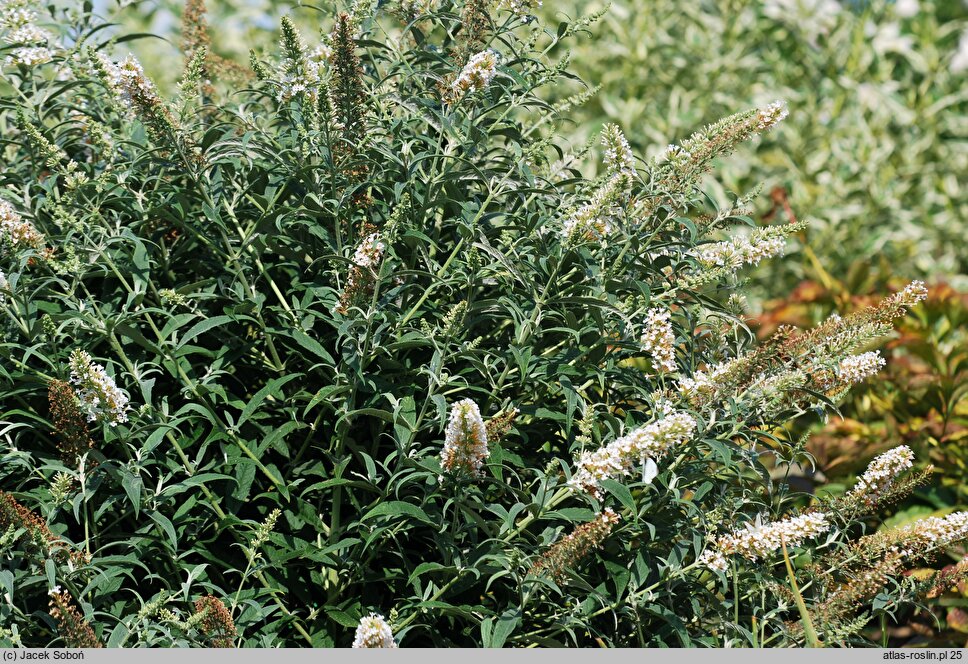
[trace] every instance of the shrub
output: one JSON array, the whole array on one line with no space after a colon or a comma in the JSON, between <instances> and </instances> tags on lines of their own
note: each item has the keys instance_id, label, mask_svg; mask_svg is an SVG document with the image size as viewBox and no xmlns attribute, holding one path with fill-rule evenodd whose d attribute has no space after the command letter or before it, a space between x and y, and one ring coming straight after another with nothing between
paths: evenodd
<instances>
[{"instance_id":1,"label":"shrub","mask_svg":"<svg viewBox=\"0 0 968 664\"><path fill-rule=\"evenodd\" d=\"M968 536L964 512L870 535L862 529L883 504L911 490L923 476L883 477L894 456L873 461L864 492L812 500L769 478L769 465L801 459L804 445L787 443L783 428L833 403L883 362L866 347L891 331L893 321L926 295L917 281L870 307L803 332L788 328L757 345L737 313L736 272L780 252L797 223L752 228L745 197L717 209L698 185L716 160L784 119L781 103L731 115L648 162L636 160L616 127L603 131L602 176L588 181L576 172L583 158L541 133L561 119L535 92L567 75L566 65L547 56L583 23L546 30L532 21L525 3L400 4L378 10L358 2L310 43L287 18L274 57L252 56L247 85L223 80L203 38L193 36L176 98L163 97L136 61L94 41L101 26L83 10L43 15L22 0L6 0L26 25L60 27L26 55L11 46L1 113L8 131L3 196L3 463L0 469L3 643L127 646L758 645L850 643L863 625L964 576L964 568L915 582L904 571L955 548Z\"/></svg>"},{"instance_id":2,"label":"shrub","mask_svg":"<svg viewBox=\"0 0 968 664\"><path fill-rule=\"evenodd\" d=\"M813 221L802 237L805 260L787 261L757 272L754 279L767 297L777 297L797 284L816 258L835 276L842 279L857 256L883 257L900 278L945 277L963 291L968 267L960 247L968 201L956 175L968 169L964 150L966 101L963 92L968 74L968 4L941 0L798 1L781 0L680 3L673 0L581 1L544 3L547 18L608 9L591 31L594 37L575 45L572 56L575 72L602 90L571 113L577 121L566 130L580 144L604 123L615 122L628 131L633 148L650 155L699 124L712 121L742 105L764 104L781 95L796 112L769 139L742 148L737 157L717 170L726 189L745 190L762 183L771 196L757 207L782 220L784 208ZM552 102L579 89L572 85L548 92ZM725 199L729 194L711 183L710 192Z\"/></svg>"}]
</instances>

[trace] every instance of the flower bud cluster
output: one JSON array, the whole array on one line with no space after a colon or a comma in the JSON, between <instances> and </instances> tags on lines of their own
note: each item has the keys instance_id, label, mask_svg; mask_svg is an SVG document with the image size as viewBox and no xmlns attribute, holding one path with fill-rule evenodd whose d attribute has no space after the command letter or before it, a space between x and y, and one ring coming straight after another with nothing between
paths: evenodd
<instances>
[{"instance_id":1,"label":"flower bud cluster","mask_svg":"<svg viewBox=\"0 0 968 664\"><path fill-rule=\"evenodd\" d=\"M603 127L601 138L604 149L604 165L609 173L627 172L634 173L635 169L634 155L626 138L617 125L609 123Z\"/></svg>"},{"instance_id":2,"label":"flower bud cluster","mask_svg":"<svg viewBox=\"0 0 968 664\"><path fill-rule=\"evenodd\" d=\"M663 418L645 426L638 428L607 445L594 451L584 451L577 462L577 468L568 484L575 489L585 491L597 497L601 496L600 481L629 475L637 463L643 463L650 458L656 460L661 458L673 448L681 445L692 438L697 426L695 419L683 412L673 412Z\"/></svg>"}]
</instances>

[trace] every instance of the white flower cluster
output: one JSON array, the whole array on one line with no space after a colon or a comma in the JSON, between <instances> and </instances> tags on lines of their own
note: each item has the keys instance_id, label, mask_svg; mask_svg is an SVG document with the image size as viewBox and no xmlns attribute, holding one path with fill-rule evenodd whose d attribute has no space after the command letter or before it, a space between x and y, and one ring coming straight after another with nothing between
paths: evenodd
<instances>
[{"instance_id":1,"label":"white flower cluster","mask_svg":"<svg viewBox=\"0 0 968 664\"><path fill-rule=\"evenodd\" d=\"M635 173L634 155L626 138L617 125L609 123L604 126L602 132L602 144L604 148L604 164L609 173L624 172Z\"/></svg>"},{"instance_id":2,"label":"white flower cluster","mask_svg":"<svg viewBox=\"0 0 968 664\"><path fill-rule=\"evenodd\" d=\"M486 430L479 408L473 400L465 399L454 404L451 409L449 421L445 431L445 443L441 453L442 467L449 472L464 472L477 477L484 461L490 455Z\"/></svg>"},{"instance_id":3,"label":"white flower cluster","mask_svg":"<svg viewBox=\"0 0 968 664\"><path fill-rule=\"evenodd\" d=\"M30 222L24 221L9 202L0 198L0 242L7 242L17 248L24 246L39 248L43 246L43 237Z\"/></svg>"},{"instance_id":4,"label":"white flower cluster","mask_svg":"<svg viewBox=\"0 0 968 664\"><path fill-rule=\"evenodd\" d=\"M483 90L488 86L497 73L497 68L500 58L499 53L489 49L475 54L469 58L466 64L452 85L452 91L454 98L458 100L467 94Z\"/></svg>"},{"instance_id":5,"label":"white flower cluster","mask_svg":"<svg viewBox=\"0 0 968 664\"><path fill-rule=\"evenodd\" d=\"M788 111L785 102L778 100L762 108L757 110L758 128L761 131L770 129L785 119L788 115Z\"/></svg>"},{"instance_id":6,"label":"white flower cluster","mask_svg":"<svg viewBox=\"0 0 968 664\"><path fill-rule=\"evenodd\" d=\"M605 208L605 192L604 188L596 192L591 201L580 207L567 217L563 224L562 235L567 240L589 234L599 237L604 237L613 230L606 216L602 214Z\"/></svg>"},{"instance_id":7,"label":"white flower cluster","mask_svg":"<svg viewBox=\"0 0 968 664\"><path fill-rule=\"evenodd\" d=\"M958 74L968 69L968 28L962 32L957 49L949 64L949 68L952 73Z\"/></svg>"},{"instance_id":8,"label":"white flower cluster","mask_svg":"<svg viewBox=\"0 0 968 664\"><path fill-rule=\"evenodd\" d=\"M537 3L533 0L502 0L499 6L507 9L513 13L519 15L527 15L534 11L536 8L540 8L543 4L542 0L537 0Z\"/></svg>"},{"instance_id":9,"label":"white flower cluster","mask_svg":"<svg viewBox=\"0 0 968 664\"><path fill-rule=\"evenodd\" d=\"M773 257L781 254L785 248L786 242L785 237L772 235L757 237L740 237L733 240L703 245L693 250L692 254L702 263L709 266L725 267L735 269L744 264L755 265L765 258Z\"/></svg>"},{"instance_id":10,"label":"white flower cluster","mask_svg":"<svg viewBox=\"0 0 968 664\"><path fill-rule=\"evenodd\" d=\"M733 367L737 359L725 361L704 370L696 371L691 377L685 376L681 377L678 382L680 391L685 398L692 402L713 396L719 390L722 379Z\"/></svg>"},{"instance_id":11,"label":"white flower cluster","mask_svg":"<svg viewBox=\"0 0 968 664\"><path fill-rule=\"evenodd\" d=\"M6 43L20 46L11 50L4 61L5 66L20 65L31 67L47 63L53 59L55 52L50 47L51 34L36 25L37 14L32 8L33 2L22 0L7 0L0 3L0 28L7 31L3 38Z\"/></svg>"},{"instance_id":12,"label":"white flower cluster","mask_svg":"<svg viewBox=\"0 0 968 664\"><path fill-rule=\"evenodd\" d=\"M953 512L945 517L927 517L900 529L900 533L907 537L902 537L899 543L891 547L892 551L905 557L916 558L929 555L936 550L968 539L968 511Z\"/></svg>"},{"instance_id":13,"label":"white flower cluster","mask_svg":"<svg viewBox=\"0 0 968 664\"><path fill-rule=\"evenodd\" d=\"M766 524L748 524L743 528L721 536L716 539L715 543L700 556L700 562L713 570L725 571L728 566L728 556L735 554L754 562L762 558L766 558L780 549L783 543L788 547L794 547L829 530L831 526L825 513L815 512L787 518L780 521Z\"/></svg>"},{"instance_id":14,"label":"white flower cluster","mask_svg":"<svg viewBox=\"0 0 968 664\"><path fill-rule=\"evenodd\" d=\"M375 268L380 262L387 245L381 241L379 233L372 233L363 240L355 251L353 259L354 263L362 267Z\"/></svg>"},{"instance_id":15,"label":"white flower cluster","mask_svg":"<svg viewBox=\"0 0 968 664\"><path fill-rule=\"evenodd\" d=\"M7 280L6 276L2 270L0 270L0 304L5 304L5 294L2 292L9 289L9 284Z\"/></svg>"},{"instance_id":16,"label":"white flower cluster","mask_svg":"<svg viewBox=\"0 0 968 664\"><path fill-rule=\"evenodd\" d=\"M299 64L300 73L281 73L280 78L282 86L277 96L278 101L283 102L302 94L307 94L312 99L317 99L319 92L320 86L324 79L327 67L332 55L332 50L327 44L320 44L317 48L306 55ZM292 69L292 62L288 67Z\"/></svg>"},{"instance_id":17,"label":"white flower cluster","mask_svg":"<svg viewBox=\"0 0 968 664\"><path fill-rule=\"evenodd\" d=\"M968 511L958 511L943 517L929 517L922 519L907 527L907 530L914 531L942 547L968 538Z\"/></svg>"},{"instance_id":18,"label":"white flower cluster","mask_svg":"<svg viewBox=\"0 0 968 664\"><path fill-rule=\"evenodd\" d=\"M872 351L857 355L851 355L841 360L838 365L836 371L837 376L841 381L853 384L858 383L878 373L879 370L885 366L885 361L880 355L879 351Z\"/></svg>"},{"instance_id":19,"label":"white flower cluster","mask_svg":"<svg viewBox=\"0 0 968 664\"><path fill-rule=\"evenodd\" d=\"M30 47L20 47L13 50L5 59L5 65L22 65L30 67L47 63L52 61L54 54L49 48L32 46Z\"/></svg>"},{"instance_id":20,"label":"white flower cluster","mask_svg":"<svg viewBox=\"0 0 968 664\"><path fill-rule=\"evenodd\" d=\"M630 192L632 182L629 171L618 171L601 186L597 188L589 201L570 213L564 221L561 233L566 242L590 237L603 238L610 234L613 229L610 219L614 214L615 208L622 200L626 199Z\"/></svg>"},{"instance_id":21,"label":"white flower cluster","mask_svg":"<svg viewBox=\"0 0 968 664\"><path fill-rule=\"evenodd\" d=\"M675 361L675 338L672 326L670 322L670 315L669 311L657 308L648 310L641 342L645 350L651 354L655 362L656 367L665 372L675 372L677 368Z\"/></svg>"},{"instance_id":22,"label":"white flower cluster","mask_svg":"<svg viewBox=\"0 0 968 664\"><path fill-rule=\"evenodd\" d=\"M105 421L112 427L127 420L128 398L116 385L115 381L107 375L103 367L93 362L91 356L84 351L74 350L70 357L71 376L69 381L73 384L83 412L87 415L88 421Z\"/></svg>"},{"instance_id":23,"label":"white flower cluster","mask_svg":"<svg viewBox=\"0 0 968 664\"><path fill-rule=\"evenodd\" d=\"M116 95L124 104L130 104L135 98L154 99L158 96L153 84L144 73L142 65L133 54L129 54L124 60L118 63L114 63L98 53L100 60L108 74L108 82Z\"/></svg>"},{"instance_id":24,"label":"white flower cluster","mask_svg":"<svg viewBox=\"0 0 968 664\"><path fill-rule=\"evenodd\" d=\"M11 30L19 28L32 23L37 20L37 13L28 7L30 3L22 0L7 0L0 3L0 28Z\"/></svg>"},{"instance_id":25,"label":"white flower cluster","mask_svg":"<svg viewBox=\"0 0 968 664\"><path fill-rule=\"evenodd\" d=\"M7 33L4 39L8 44L33 44L42 43L46 44L50 37L50 35L47 31L32 24L23 24Z\"/></svg>"},{"instance_id":26,"label":"white flower cluster","mask_svg":"<svg viewBox=\"0 0 968 664\"><path fill-rule=\"evenodd\" d=\"M906 306L912 306L926 299L928 295L928 290L924 282L919 280L914 280L903 289L895 296L899 304Z\"/></svg>"},{"instance_id":27,"label":"white flower cluster","mask_svg":"<svg viewBox=\"0 0 968 664\"><path fill-rule=\"evenodd\" d=\"M382 615L373 613L361 619L355 633L355 638L352 645L353 648L397 648L390 626Z\"/></svg>"},{"instance_id":28,"label":"white flower cluster","mask_svg":"<svg viewBox=\"0 0 968 664\"><path fill-rule=\"evenodd\" d=\"M582 452L577 464L577 468L568 484L575 489L585 491L600 497L600 481L628 475L637 463L644 464L647 459L659 459L671 449L680 445L691 439L697 426L695 419L683 412L674 412L661 419L634 430L598 450Z\"/></svg>"},{"instance_id":29,"label":"white flower cluster","mask_svg":"<svg viewBox=\"0 0 968 664\"><path fill-rule=\"evenodd\" d=\"M913 467L914 455L913 451L906 445L900 445L880 455L874 459L852 489L845 494L846 498L871 502L888 490L896 476Z\"/></svg>"},{"instance_id":30,"label":"white flower cluster","mask_svg":"<svg viewBox=\"0 0 968 664\"><path fill-rule=\"evenodd\" d=\"M669 161L675 162L692 157L692 153L679 145L669 144L660 156Z\"/></svg>"}]
</instances>

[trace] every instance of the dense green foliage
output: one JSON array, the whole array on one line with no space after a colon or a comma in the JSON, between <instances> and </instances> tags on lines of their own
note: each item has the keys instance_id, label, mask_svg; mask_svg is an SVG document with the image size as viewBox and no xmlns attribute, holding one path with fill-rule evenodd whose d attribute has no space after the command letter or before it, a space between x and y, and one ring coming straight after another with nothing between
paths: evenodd
<instances>
[{"instance_id":1,"label":"dense green foliage","mask_svg":"<svg viewBox=\"0 0 968 664\"><path fill-rule=\"evenodd\" d=\"M958 555L968 531L963 515L864 537L882 507L925 480L916 474L833 497L797 494L785 478L789 462L804 459L804 442L786 435L788 427L829 408L879 367L871 348L891 333L892 322L925 297L914 283L868 308L803 333L787 329L760 345L744 323L736 271L778 254L799 223L758 227L743 197L721 205L703 192L705 174L739 145L776 126L786 114L781 104L761 105L700 130L658 159L635 160L617 127L604 129L601 150L572 152L556 133L568 117L539 94L572 74L556 56L590 21L545 25L501 3L357 3L306 40L284 19L277 50L252 56L249 72L212 54L204 29L183 33L185 65L173 99L159 92L134 60L101 39L101 22L79 7L54 4L23 23L48 29L46 52L24 51L22 26L3 25L9 46L0 105L7 161L3 173L0 381L0 644L349 646L361 618L382 613L401 646L604 645L696 646L864 643L862 628L968 576L967 567L917 580L904 573L923 561ZM6 0L7 11L32 4ZM595 179L580 175L594 161Z\"/></svg>"}]
</instances>

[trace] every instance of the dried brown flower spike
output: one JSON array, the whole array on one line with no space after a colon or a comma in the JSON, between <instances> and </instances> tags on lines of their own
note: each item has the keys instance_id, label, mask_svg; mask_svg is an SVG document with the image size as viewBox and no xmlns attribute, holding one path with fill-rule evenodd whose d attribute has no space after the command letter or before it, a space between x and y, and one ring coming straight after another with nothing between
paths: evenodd
<instances>
[{"instance_id":1,"label":"dried brown flower spike","mask_svg":"<svg viewBox=\"0 0 968 664\"><path fill-rule=\"evenodd\" d=\"M90 624L84 619L74 604L71 595L66 591L57 586L49 592L50 598L50 615L56 620L58 633L70 648L104 648L103 644L98 638Z\"/></svg>"},{"instance_id":2,"label":"dried brown flower spike","mask_svg":"<svg viewBox=\"0 0 968 664\"><path fill-rule=\"evenodd\" d=\"M210 595L199 598L194 604L196 615L203 614L200 629L208 639L209 647L218 648L229 648L234 647L234 640L237 635L237 631L233 619L222 601Z\"/></svg>"}]
</instances>

